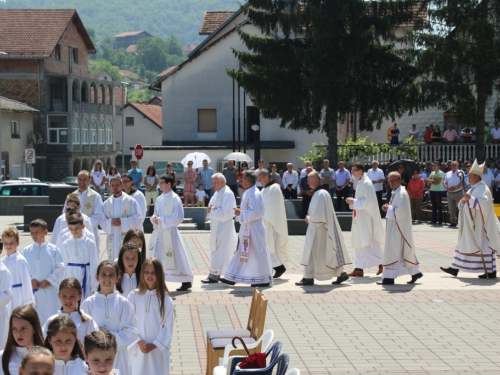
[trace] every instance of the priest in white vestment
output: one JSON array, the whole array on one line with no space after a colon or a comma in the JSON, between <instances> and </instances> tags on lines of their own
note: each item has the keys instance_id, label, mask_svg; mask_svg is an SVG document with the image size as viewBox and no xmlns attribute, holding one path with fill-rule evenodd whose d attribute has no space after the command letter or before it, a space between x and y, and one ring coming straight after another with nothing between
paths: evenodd
<instances>
[{"instance_id":1,"label":"priest in white vestment","mask_svg":"<svg viewBox=\"0 0 500 375\"><path fill-rule=\"evenodd\" d=\"M113 260L118 258L120 249L122 245L126 233L131 229L139 228L141 224L141 211L136 200L132 198L122 191L122 183L120 177L113 177L109 183L113 195L107 199L103 205L102 212L101 226L106 233L106 248L108 259Z\"/></svg>"},{"instance_id":2,"label":"priest in white vestment","mask_svg":"<svg viewBox=\"0 0 500 375\"><path fill-rule=\"evenodd\" d=\"M144 228L143 225L145 218L147 214L147 207L146 200L145 196L142 191L138 190L133 183L133 175L127 172L121 176L123 187L123 191L128 195L136 200L139 206L141 215L140 220L140 226L136 228L144 232Z\"/></svg>"},{"instance_id":3,"label":"priest in white vestment","mask_svg":"<svg viewBox=\"0 0 500 375\"><path fill-rule=\"evenodd\" d=\"M344 269L344 265L352 263L349 253L346 247L342 232L336 216L330 194L325 189L320 189L321 181L321 177L317 171L313 171L308 174L308 183L312 190L313 194L305 220L308 225L303 254L300 262L304 266L303 279L295 284L301 286L314 285L314 279L320 280L330 280L335 276L338 278L331 284L339 284L349 279L349 277Z\"/></svg>"},{"instance_id":4,"label":"priest in white vestment","mask_svg":"<svg viewBox=\"0 0 500 375\"><path fill-rule=\"evenodd\" d=\"M259 178L263 186L261 193L264 201L265 209L263 221L266 232L267 245L268 245L273 268L276 271L272 278L279 278L286 270L285 264L290 260L288 246L288 230L287 221L284 198L279 184L272 180L270 173L266 168L259 173Z\"/></svg>"},{"instance_id":5,"label":"priest in white vestment","mask_svg":"<svg viewBox=\"0 0 500 375\"><path fill-rule=\"evenodd\" d=\"M259 189L255 186L256 180L255 172L247 170L243 172L242 186L246 189L241 201L240 208L235 208L235 214L240 224L237 249L230 261L228 268L221 281L232 286L236 283L251 284L252 287L262 287L272 285L272 264L266 240L266 235L264 225L262 220L265 208L263 199Z\"/></svg>"},{"instance_id":6,"label":"priest in white vestment","mask_svg":"<svg viewBox=\"0 0 500 375\"><path fill-rule=\"evenodd\" d=\"M92 224L92 228L88 228L94 235L96 246L99 251L100 248L100 242L98 225L100 224L102 212L102 206L103 204L101 196L91 188L89 186L91 181L89 171L83 170L78 173L78 189L74 193L78 194L80 199L81 213L87 215L90 219Z\"/></svg>"},{"instance_id":7,"label":"priest in white vestment","mask_svg":"<svg viewBox=\"0 0 500 375\"><path fill-rule=\"evenodd\" d=\"M178 291L187 291L192 287L193 277L193 273L185 248L184 243L177 227L184 219L184 212L181 200L177 194L172 191L172 187L174 183L174 178L169 174L164 174L159 179L159 186L163 193L156 199L154 210L154 214L150 219L153 225L154 230L151 236L148 252L148 257L154 256L162 262L164 269L166 281L177 282L181 282L182 286L176 289Z\"/></svg>"},{"instance_id":8,"label":"priest in white vestment","mask_svg":"<svg viewBox=\"0 0 500 375\"><path fill-rule=\"evenodd\" d=\"M351 174L357 181L357 186L355 192L355 198L346 198L346 202L353 211L353 215L351 232L352 240L352 245L355 250L354 270L348 276L364 277L364 269L372 267L378 266L377 276L382 273L383 248L385 240L385 232L380 215L377 197L373 183L369 177L364 172L364 167L362 163L353 163Z\"/></svg>"},{"instance_id":9,"label":"priest in white vestment","mask_svg":"<svg viewBox=\"0 0 500 375\"><path fill-rule=\"evenodd\" d=\"M10 272L1 261L0 264L0 352L4 349L6 344L9 330L9 321L11 313L12 287L12 281Z\"/></svg>"},{"instance_id":10,"label":"priest in white vestment","mask_svg":"<svg viewBox=\"0 0 500 375\"><path fill-rule=\"evenodd\" d=\"M498 230L498 220L495 213L491 193L489 188L482 179L484 165L478 165L477 160L475 160L468 174L471 187L460 201L458 205L459 211L459 227L458 240L455 249L454 257L449 268L440 268L445 272L457 277L459 270L466 272L481 273L478 277L482 279L496 279L496 255L500 249L500 234Z\"/></svg>"},{"instance_id":11,"label":"priest in white vestment","mask_svg":"<svg viewBox=\"0 0 500 375\"><path fill-rule=\"evenodd\" d=\"M236 248L237 242L237 236L233 219L235 215L236 201L234 194L231 189L227 186L225 176L221 173L215 173L212 177L212 185L215 193L210 200L207 210L207 215L210 220L210 243L211 257L210 272L208 278L202 281L202 283L217 283L222 275L226 272L229 261Z\"/></svg>"},{"instance_id":12,"label":"priest in white vestment","mask_svg":"<svg viewBox=\"0 0 500 375\"><path fill-rule=\"evenodd\" d=\"M412 225L412 219L409 196L404 186L401 185L401 175L397 172L391 172L388 176L388 180L392 191L390 201L381 208L386 212L386 237L384 250L383 267L383 280L377 284L384 285L393 285L396 277L407 274L411 275L412 277L408 284L412 284L424 276L422 275L416 255L416 248L413 240Z\"/></svg>"}]
</instances>

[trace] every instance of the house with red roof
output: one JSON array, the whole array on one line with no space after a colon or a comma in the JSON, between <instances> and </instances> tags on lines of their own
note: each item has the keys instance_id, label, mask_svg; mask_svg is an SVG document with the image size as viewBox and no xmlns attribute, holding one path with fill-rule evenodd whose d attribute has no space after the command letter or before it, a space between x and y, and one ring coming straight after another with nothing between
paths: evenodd
<instances>
[{"instance_id":1,"label":"house with red roof","mask_svg":"<svg viewBox=\"0 0 500 375\"><path fill-rule=\"evenodd\" d=\"M116 127L121 127L122 121L121 111L122 103L121 86L119 82L113 82L108 75L95 75L88 72L88 54L96 54L96 49L77 12L73 9L36 10L24 9L0 9L0 51L7 53L0 55L0 91L3 97L25 103L39 111L34 114L33 131L37 136L23 140L27 146L36 148L35 176L41 180L60 181L66 176L75 175L82 169L91 169L95 160L100 159L104 162L104 167L114 164L120 145L115 143ZM24 152L24 147L18 151Z\"/></svg>"}]
</instances>

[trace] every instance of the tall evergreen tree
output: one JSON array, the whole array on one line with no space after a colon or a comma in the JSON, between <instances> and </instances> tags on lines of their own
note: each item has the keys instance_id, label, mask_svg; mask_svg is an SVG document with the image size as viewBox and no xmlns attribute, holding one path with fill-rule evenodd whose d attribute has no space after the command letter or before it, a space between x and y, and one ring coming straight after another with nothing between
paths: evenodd
<instances>
[{"instance_id":1,"label":"tall evergreen tree","mask_svg":"<svg viewBox=\"0 0 500 375\"><path fill-rule=\"evenodd\" d=\"M431 0L429 8L429 28L425 32L417 33L414 40L416 48L417 66L422 72L421 76L423 100L422 105L436 105L445 111L457 113L462 123L468 123L476 127L476 156L483 161L485 157L484 126L487 104L495 90L500 93L500 0ZM495 119L500 119L500 104L498 99L495 106Z\"/></svg>"},{"instance_id":2,"label":"tall evergreen tree","mask_svg":"<svg viewBox=\"0 0 500 375\"><path fill-rule=\"evenodd\" d=\"M246 70L236 72L228 71L249 94L265 118L281 118L281 126L293 129L322 130L328 135L328 157L334 166L337 161L338 126L356 112L360 129L372 130L374 125L379 128L384 119L400 116L410 107L415 90L413 83L416 72L409 59L396 49L398 38L395 34L396 27L411 23L419 5L416 1L406 0L368 2L360 0L249 0L243 11L251 22L261 30L264 35L252 35L240 29L239 34L249 51L233 51Z\"/></svg>"}]
</instances>

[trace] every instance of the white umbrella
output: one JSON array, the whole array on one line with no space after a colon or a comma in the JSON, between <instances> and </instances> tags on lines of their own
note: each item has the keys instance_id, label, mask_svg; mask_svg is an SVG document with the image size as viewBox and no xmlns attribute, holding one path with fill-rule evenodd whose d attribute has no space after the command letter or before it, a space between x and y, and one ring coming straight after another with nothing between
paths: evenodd
<instances>
[{"instance_id":1,"label":"white umbrella","mask_svg":"<svg viewBox=\"0 0 500 375\"><path fill-rule=\"evenodd\" d=\"M186 166L187 168L187 163L190 161L194 162L193 163L193 167L194 169L203 167L202 166L202 161L206 159L210 164L211 160L210 158L207 154L199 152L193 152L188 154L181 160L181 162L185 168Z\"/></svg>"},{"instance_id":2,"label":"white umbrella","mask_svg":"<svg viewBox=\"0 0 500 375\"><path fill-rule=\"evenodd\" d=\"M233 160L237 162L253 162L251 158L247 154L240 152L234 152L230 153L223 158L223 160Z\"/></svg>"}]
</instances>

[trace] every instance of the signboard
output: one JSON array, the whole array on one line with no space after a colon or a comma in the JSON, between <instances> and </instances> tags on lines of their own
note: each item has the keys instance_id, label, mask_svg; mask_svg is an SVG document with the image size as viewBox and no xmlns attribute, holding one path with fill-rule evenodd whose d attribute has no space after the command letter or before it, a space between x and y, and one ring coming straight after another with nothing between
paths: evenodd
<instances>
[{"instance_id":1,"label":"signboard","mask_svg":"<svg viewBox=\"0 0 500 375\"><path fill-rule=\"evenodd\" d=\"M138 143L135 147L134 152L135 156L137 159L138 160L142 159L143 155L143 147L139 144Z\"/></svg>"},{"instance_id":2,"label":"signboard","mask_svg":"<svg viewBox=\"0 0 500 375\"><path fill-rule=\"evenodd\" d=\"M25 148L25 163L28 164L35 164L35 157L36 159L35 153L35 149L31 148L27 148L26 150Z\"/></svg>"}]
</instances>

